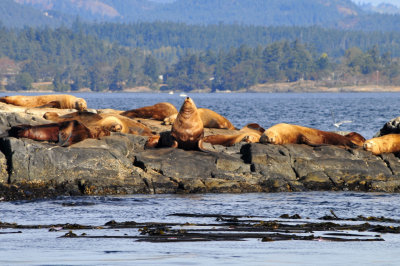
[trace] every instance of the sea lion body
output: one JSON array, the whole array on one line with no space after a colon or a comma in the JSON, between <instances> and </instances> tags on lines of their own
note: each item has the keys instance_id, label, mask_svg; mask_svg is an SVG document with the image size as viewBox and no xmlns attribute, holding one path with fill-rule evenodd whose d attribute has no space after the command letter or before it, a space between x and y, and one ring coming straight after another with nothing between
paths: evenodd
<instances>
[{"instance_id":1,"label":"sea lion body","mask_svg":"<svg viewBox=\"0 0 400 266\"><path fill-rule=\"evenodd\" d=\"M203 151L204 150L203 146L203 142L210 143L213 145L222 145L228 147L233 145L242 141L249 143L254 143L258 142L261 136L265 130L259 125L255 123L252 123L247 125L240 130L236 134L228 135L229 134L223 135L222 134L216 135L211 135L207 136L200 140L199 145Z\"/></svg>"},{"instance_id":2,"label":"sea lion body","mask_svg":"<svg viewBox=\"0 0 400 266\"><path fill-rule=\"evenodd\" d=\"M87 103L83 98L79 98L72 95L56 94L52 94L50 95L26 96L19 95L15 96L6 96L0 98L0 102L2 102L19 106L28 107L49 107L63 109L75 109L79 111L83 111L87 109Z\"/></svg>"},{"instance_id":3,"label":"sea lion body","mask_svg":"<svg viewBox=\"0 0 400 266\"><path fill-rule=\"evenodd\" d=\"M227 129L234 130L235 128L229 120L223 116L209 109L205 108L199 108L198 110L203 123L204 128L212 128Z\"/></svg>"},{"instance_id":4,"label":"sea lion body","mask_svg":"<svg viewBox=\"0 0 400 266\"><path fill-rule=\"evenodd\" d=\"M317 129L300 126L296 125L281 123L273 126L267 129L260 138L260 142L263 143L279 144L279 145L292 143L295 144L320 145L335 145L347 147L355 147L359 145L353 143L350 139L346 137L332 132L322 131Z\"/></svg>"},{"instance_id":5,"label":"sea lion body","mask_svg":"<svg viewBox=\"0 0 400 266\"><path fill-rule=\"evenodd\" d=\"M400 150L400 134L388 134L383 136L370 139L365 141L364 144L363 148L368 151L371 151L374 155L378 155L384 153L392 153L399 152Z\"/></svg>"},{"instance_id":6,"label":"sea lion body","mask_svg":"<svg viewBox=\"0 0 400 266\"><path fill-rule=\"evenodd\" d=\"M47 124L35 126L27 125L21 125L12 127L8 132L8 136L20 138L22 137L40 141L47 141L56 143L60 146L64 146L65 147L81 141L87 138L95 138L110 135L109 131L107 131L101 128L92 128L90 129L77 120L71 120L62 122Z\"/></svg>"},{"instance_id":7,"label":"sea lion body","mask_svg":"<svg viewBox=\"0 0 400 266\"><path fill-rule=\"evenodd\" d=\"M205 108L198 108L198 111L203 123L203 127L205 128L209 128L228 129L232 130L236 129L228 119L221 115L209 109ZM177 114L175 114L168 117L167 117L163 120L165 125L173 124L177 116Z\"/></svg>"},{"instance_id":8,"label":"sea lion body","mask_svg":"<svg viewBox=\"0 0 400 266\"><path fill-rule=\"evenodd\" d=\"M201 119L195 104L191 98L187 97L184 102L179 112L175 121L172 126L171 132L171 136L175 141L173 146L181 148L187 150L198 149L198 143L200 139L204 137L204 129L202 119Z\"/></svg>"},{"instance_id":9,"label":"sea lion body","mask_svg":"<svg viewBox=\"0 0 400 266\"><path fill-rule=\"evenodd\" d=\"M165 118L178 113L178 112L175 106L170 103L164 102L149 106L147 106L119 113L121 114L119 115L125 116L131 118L140 118L153 119L161 121L163 121Z\"/></svg>"},{"instance_id":10,"label":"sea lion body","mask_svg":"<svg viewBox=\"0 0 400 266\"><path fill-rule=\"evenodd\" d=\"M150 129L145 125L141 123L121 115L109 113L102 114L98 114L87 112L76 112L61 116L54 112L48 112L44 114L44 118L52 121L59 122L75 120L79 121L88 127L101 127L109 131L114 132L119 132L129 134L133 134L145 136L150 136L154 135Z\"/></svg>"}]
</instances>

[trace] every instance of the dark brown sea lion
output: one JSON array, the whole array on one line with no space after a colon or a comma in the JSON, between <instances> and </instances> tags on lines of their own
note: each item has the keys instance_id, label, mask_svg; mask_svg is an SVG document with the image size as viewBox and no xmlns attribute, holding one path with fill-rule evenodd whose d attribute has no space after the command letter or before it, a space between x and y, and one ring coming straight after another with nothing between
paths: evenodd
<instances>
[{"instance_id":1,"label":"dark brown sea lion","mask_svg":"<svg viewBox=\"0 0 400 266\"><path fill-rule=\"evenodd\" d=\"M179 112L175 121L172 126L171 132L171 136L173 139L173 147L178 147L187 150L194 150L199 148L198 143L200 139L204 137L204 130L203 123L198 112L197 108L195 104L191 98L187 97L184 102Z\"/></svg>"},{"instance_id":2,"label":"dark brown sea lion","mask_svg":"<svg viewBox=\"0 0 400 266\"><path fill-rule=\"evenodd\" d=\"M87 109L87 103L83 98L79 98L71 95L57 94L52 94L50 95L26 96L16 95L18 96L6 96L0 98L0 102L2 102L19 106L28 107L47 107L63 109L75 109L79 111L83 111Z\"/></svg>"},{"instance_id":3,"label":"dark brown sea lion","mask_svg":"<svg viewBox=\"0 0 400 266\"><path fill-rule=\"evenodd\" d=\"M20 137L36 140L43 141L47 141L56 143L61 146L69 146L73 144L81 141L88 138L97 138L110 135L110 132L100 127L95 127L89 128L80 122L76 120L70 120L72 121L67 121L56 123L47 124L35 126L27 125L21 125L12 127L8 132L9 136L13 137L22 138Z\"/></svg>"},{"instance_id":4,"label":"dark brown sea lion","mask_svg":"<svg viewBox=\"0 0 400 266\"><path fill-rule=\"evenodd\" d=\"M354 148L359 146L357 144L352 142L350 138L331 132L323 131L316 129L295 125L282 123L273 126L267 129L263 134L260 139L260 143L285 144L291 143L298 144L305 144L314 146L317 145L335 145Z\"/></svg>"},{"instance_id":5,"label":"dark brown sea lion","mask_svg":"<svg viewBox=\"0 0 400 266\"><path fill-rule=\"evenodd\" d=\"M151 106L142 107L137 109L130 110L120 113L120 115L125 116L131 118L140 118L153 119L161 121L163 121L165 118L178 113L178 112L174 105L171 104L166 102L162 102Z\"/></svg>"},{"instance_id":6,"label":"dark brown sea lion","mask_svg":"<svg viewBox=\"0 0 400 266\"><path fill-rule=\"evenodd\" d=\"M400 134L388 134L383 136L370 139L365 141L363 147L365 150L370 151L375 155L378 155L384 153L392 153L399 152L400 150Z\"/></svg>"},{"instance_id":7,"label":"dark brown sea lion","mask_svg":"<svg viewBox=\"0 0 400 266\"><path fill-rule=\"evenodd\" d=\"M205 108L198 108L198 111L202 120L204 128L211 128L228 129L232 130L236 129L228 119L221 115L209 109ZM177 116L177 114L168 117L163 120L163 123L166 125L173 124Z\"/></svg>"}]
</instances>

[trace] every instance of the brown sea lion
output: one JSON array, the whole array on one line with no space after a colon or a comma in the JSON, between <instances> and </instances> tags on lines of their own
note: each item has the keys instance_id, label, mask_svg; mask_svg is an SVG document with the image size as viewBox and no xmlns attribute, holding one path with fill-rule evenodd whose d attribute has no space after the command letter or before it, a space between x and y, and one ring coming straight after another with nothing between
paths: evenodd
<instances>
[{"instance_id":1,"label":"brown sea lion","mask_svg":"<svg viewBox=\"0 0 400 266\"><path fill-rule=\"evenodd\" d=\"M249 143L254 143L258 142L261 136L265 130L259 125L255 123L247 125L240 130L236 134L228 135L229 134L224 135L220 134L216 135L210 135L203 138L199 141L199 146L202 150L206 150L203 146L204 141L213 145L222 145L228 147L233 145L242 141Z\"/></svg>"},{"instance_id":2,"label":"brown sea lion","mask_svg":"<svg viewBox=\"0 0 400 266\"><path fill-rule=\"evenodd\" d=\"M344 136L349 139L355 144L361 147L362 147L364 143L366 140L363 136L356 132L351 132L345 135Z\"/></svg>"},{"instance_id":3,"label":"brown sea lion","mask_svg":"<svg viewBox=\"0 0 400 266\"><path fill-rule=\"evenodd\" d=\"M159 135L153 133L152 130L145 125L139 122L133 120L127 117L116 114L98 114L87 112L76 112L61 116L54 112L48 112L44 114L44 118L50 120L57 122L62 122L67 121L76 120L80 122L90 129L95 129L100 128L112 132L118 132L137 135L145 136L149 137L146 147L155 147L157 144L160 137ZM94 132L98 132L98 130L91 130Z\"/></svg>"},{"instance_id":4,"label":"brown sea lion","mask_svg":"<svg viewBox=\"0 0 400 266\"><path fill-rule=\"evenodd\" d=\"M152 136L154 135L150 128L143 124L121 115L115 114L98 114L87 112L76 112L61 116L54 112L48 112L44 114L44 118L52 121L59 122L66 121L75 120L79 121L88 127L102 127L112 132L119 132L123 133L140 135L145 136Z\"/></svg>"},{"instance_id":5,"label":"brown sea lion","mask_svg":"<svg viewBox=\"0 0 400 266\"><path fill-rule=\"evenodd\" d=\"M163 121L165 118L178 113L177 108L176 110L175 106L170 103L165 102L161 102L151 106L142 107L137 109L130 110L120 113L120 115L125 116L131 118L140 118L153 119L161 121Z\"/></svg>"},{"instance_id":6,"label":"brown sea lion","mask_svg":"<svg viewBox=\"0 0 400 266\"><path fill-rule=\"evenodd\" d=\"M236 129L228 119L221 115L209 109L205 108L198 108L198 111L203 122L204 129L205 128L211 128L228 129L232 130ZM177 114L175 114L168 117L167 117L163 120L163 124L168 125L173 124L177 116Z\"/></svg>"},{"instance_id":7,"label":"brown sea lion","mask_svg":"<svg viewBox=\"0 0 400 266\"><path fill-rule=\"evenodd\" d=\"M204 137L204 130L203 123L201 119L196 106L194 102L191 98L187 97L184 102L179 112L175 121L172 126L171 132L171 136L173 139L173 147L178 147L187 150L199 149L198 143L200 139Z\"/></svg>"},{"instance_id":8,"label":"brown sea lion","mask_svg":"<svg viewBox=\"0 0 400 266\"><path fill-rule=\"evenodd\" d=\"M296 144L305 144L313 146L318 145L324 145L328 144L354 148L359 146L357 144L352 142L350 138L331 132L323 131L316 129L295 125L282 123L273 126L267 129L263 134L260 139L260 143L283 144L293 143Z\"/></svg>"},{"instance_id":9,"label":"brown sea lion","mask_svg":"<svg viewBox=\"0 0 400 266\"><path fill-rule=\"evenodd\" d=\"M8 132L9 136L13 137L22 138L20 137L36 140L43 141L47 141L56 143L60 146L66 147L83 140L87 138L97 138L110 135L110 132L100 127L95 127L89 128L80 122L76 120L70 120L72 121L67 121L56 123L47 124L35 126L27 125L21 125L12 127Z\"/></svg>"},{"instance_id":10,"label":"brown sea lion","mask_svg":"<svg viewBox=\"0 0 400 266\"><path fill-rule=\"evenodd\" d=\"M87 109L87 103L83 98L79 98L71 95L57 94L52 94L50 95L26 96L16 95L18 96L6 96L0 98L0 102L2 102L19 106L28 107L47 107L63 109L75 109L79 111L83 111Z\"/></svg>"},{"instance_id":11,"label":"brown sea lion","mask_svg":"<svg viewBox=\"0 0 400 266\"><path fill-rule=\"evenodd\" d=\"M392 153L399 152L400 150L400 134L388 134L383 136L370 139L365 141L363 147L365 150L370 151L375 155L378 155L384 153Z\"/></svg>"}]
</instances>

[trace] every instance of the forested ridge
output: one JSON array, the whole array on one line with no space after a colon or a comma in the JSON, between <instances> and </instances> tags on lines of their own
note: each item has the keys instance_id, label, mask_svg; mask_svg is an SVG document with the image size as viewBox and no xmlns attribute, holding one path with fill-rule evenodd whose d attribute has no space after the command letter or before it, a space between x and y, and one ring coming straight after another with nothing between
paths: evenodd
<instances>
[{"instance_id":1,"label":"forested ridge","mask_svg":"<svg viewBox=\"0 0 400 266\"><path fill-rule=\"evenodd\" d=\"M178 0L165 3L158 3L148 0L24 0L1 0L0 5L0 19L9 26L34 25L49 25L50 19L53 25L60 26L62 23L69 26L75 16L79 16L85 21L129 23L165 21L186 23L192 25L209 25L221 23L230 24L267 26L311 26L316 25L326 28L347 29L369 31L399 31L400 15L381 14L369 11L350 0L279 0ZM9 14L14 14L11 20L4 18ZM31 9L31 13L27 13L27 9ZM18 6L15 2L22 3Z\"/></svg>"},{"instance_id":2,"label":"forested ridge","mask_svg":"<svg viewBox=\"0 0 400 266\"><path fill-rule=\"evenodd\" d=\"M317 27L267 27L232 25L191 26L181 23L146 23L124 24L111 23L101 24L86 24L76 20L72 28L62 27L55 29L25 28L21 30L0 28L0 68L1 88L9 90L32 89L32 82L50 82L53 89L57 91L70 91L88 88L93 91L116 91L139 86L146 86L156 90L205 91L228 90L233 91L247 89L256 84L310 80L323 82L328 86L357 85L376 83L391 85L400 85L399 48L399 36L396 32L380 33L354 32L324 29Z\"/></svg>"}]
</instances>

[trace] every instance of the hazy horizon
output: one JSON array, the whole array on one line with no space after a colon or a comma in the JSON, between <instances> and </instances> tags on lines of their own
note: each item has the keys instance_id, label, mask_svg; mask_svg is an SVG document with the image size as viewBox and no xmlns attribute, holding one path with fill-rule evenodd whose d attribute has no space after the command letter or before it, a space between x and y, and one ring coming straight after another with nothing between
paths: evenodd
<instances>
[{"instance_id":1,"label":"hazy horizon","mask_svg":"<svg viewBox=\"0 0 400 266\"><path fill-rule=\"evenodd\" d=\"M381 3L389 3L397 6L400 7L400 0L352 0L354 3L359 4L366 4L370 3L374 5L379 5Z\"/></svg>"}]
</instances>

